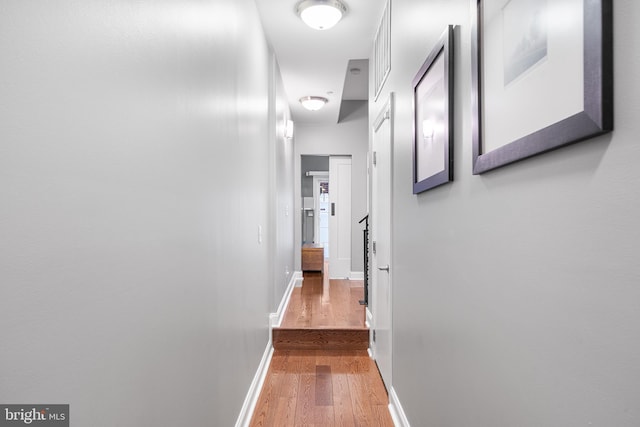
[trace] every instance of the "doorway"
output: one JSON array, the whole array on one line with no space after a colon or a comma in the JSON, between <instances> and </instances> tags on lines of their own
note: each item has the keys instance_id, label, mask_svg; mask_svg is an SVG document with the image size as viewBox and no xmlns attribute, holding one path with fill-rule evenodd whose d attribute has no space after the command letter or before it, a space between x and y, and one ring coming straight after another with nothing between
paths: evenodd
<instances>
[{"instance_id":1,"label":"doorway","mask_svg":"<svg viewBox=\"0 0 640 427\"><path fill-rule=\"evenodd\" d=\"M329 176L328 173L325 175L314 176L313 179L314 209L316 214L314 224L314 242L323 246L325 259L329 258L329 211L330 207L329 190Z\"/></svg>"},{"instance_id":2,"label":"doorway","mask_svg":"<svg viewBox=\"0 0 640 427\"><path fill-rule=\"evenodd\" d=\"M351 156L317 155L301 155L302 236L302 245L309 244L323 245L324 251L324 256L328 262L328 270L330 278L335 279L349 278L351 274L351 227L352 223L351 212Z\"/></svg>"},{"instance_id":3,"label":"doorway","mask_svg":"<svg viewBox=\"0 0 640 427\"><path fill-rule=\"evenodd\" d=\"M372 264L371 268L372 288L372 298L370 302L373 323L372 328L372 351L388 391L392 387L392 279L393 275L392 264L392 206L393 174L392 170L393 158L393 92L374 123L372 130L373 135L372 148L372 196L371 200L372 214Z\"/></svg>"}]
</instances>

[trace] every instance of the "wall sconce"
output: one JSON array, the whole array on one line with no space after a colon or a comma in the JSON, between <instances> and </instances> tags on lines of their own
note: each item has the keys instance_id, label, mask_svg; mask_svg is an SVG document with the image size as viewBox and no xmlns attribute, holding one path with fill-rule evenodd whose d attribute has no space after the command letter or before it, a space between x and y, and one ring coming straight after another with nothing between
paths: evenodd
<instances>
[{"instance_id":1,"label":"wall sconce","mask_svg":"<svg viewBox=\"0 0 640 427\"><path fill-rule=\"evenodd\" d=\"M293 120L285 119L285 138L289 139L293 138L294 130L294 124Z\"/></svg>"}]
</instances>

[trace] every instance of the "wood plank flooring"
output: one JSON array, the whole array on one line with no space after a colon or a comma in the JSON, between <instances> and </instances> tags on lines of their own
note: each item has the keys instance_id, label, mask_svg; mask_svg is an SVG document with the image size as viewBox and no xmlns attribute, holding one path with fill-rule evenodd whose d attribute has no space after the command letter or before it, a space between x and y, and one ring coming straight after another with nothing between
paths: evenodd
<instances>
[{"instance_id":1,"label":"wood plank flooring","mask_svg":"<svg viewBox=\"0 0 640 427\"><path fill-rule=\"evenodd\" d=\"M388 396L376 365L367 352L369 331L365 324L365 309L357 302L364 297L363 281L329 280L321 273L305 273L302 287L294 290L280 328L273 329L274 354L250 424L253 427L307 426L311 427L338 426L394 427L388 408ZM325 276L328 271L325 263Z\"/></svg>"},{"instance_id":2,"label":"wood plank flooring","mask_svg":"<svg viewBox=\"0 0 640 427\"><path fill-rule=\"evenodd\" d=\"M325 426L367 426L394 427L388 408L388 397L376 365L365 350L351 351L305 350L275 350L269 370L250 425L254 427L261 426L308 426L312 427Z\"/></svg>"},{"instance_id":3,"label":"wood plank flooring","mask_svg":"<svg viewBox=\"0 0 640 427\"><path fill-rule=\"evenodd\" d=\"M302 287L295 287L292 293L289 304L280 327L285 328L342 328L365 329L365 307L359 304L359 300L363 299L364 292L363 281L345 280L329 280L320 273L305 273Z\"/></svg>"},{"instance_id":4,"label":"wood plank flooring","mask_svg":"<svg viewBox=\"0 0 640 427\"><path fill-rule=\"evenodd\" d=\"M369 345L369 333L368 329L354 329L340 328L320 329L316 328L312 329L291 329L273 328L273 345L275 349L290 350L300 349L315 350L327 349L330 350L366 350Z\"/></svg>"},{"instance_id":5,"label":"wood plank flooring","mask_svg":"<svg viewBox=\"0 0 640 427\"><path fill-rule=\"evenodd\" d=\"M317 350L321 349L344 350L367 350L369 343L369 331L365 324L365 308L358 302L363 298L364 292L363 281L339 280L330 280L323 273L305 272L303 286L294 288L280 327L273 329L273 344L275 349L298 349ZM324 271L328 270L326 263Z\"/></svg>"}]
</instances>

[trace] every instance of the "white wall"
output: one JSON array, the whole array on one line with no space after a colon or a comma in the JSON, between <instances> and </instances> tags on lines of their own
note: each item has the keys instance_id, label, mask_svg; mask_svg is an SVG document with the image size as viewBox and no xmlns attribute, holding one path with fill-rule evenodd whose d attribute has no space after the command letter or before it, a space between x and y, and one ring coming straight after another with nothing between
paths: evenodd
<instances>
[{"instance_id":1,"label":"white wall","mask_svg":"<svg viewBox=\"0 0 640 427\"><path fill-rule=\"evenodd\" d=\"M335 125L320 125L308 123L296 123L295 136L295 168L294 175L300 178L300 163L302 155L352 155L352 229L351 272L363 272L364 266L362 225L357 222L367 214L367 169L368 127L367 106L364 102L349 118ZM295 241L298 246L295 255L296 268L300 271L300 246L302 241L301 232L301 185L300 180L296 178L295 187Z\"/></svg>"},{"instance_id":2,"label":"white wall","mask_svg":"<svg viewBox=\"0 0 640 427\"><path fill-rule=\"evenodd\" d=\"M524 427L601 425L623 427L640 426L640 263L637 258L640 251L640 168L638 76L640 72L640 58L635 41L639 39L640 3L630 0L615 1L615 132L478 176L471 175L470 20L475 13L475 0L434 1L393 0L391 75L379 100L369 108L373 118L393 90L397 93L395 140L394 225L393 383L412 426L444 426ZM411 81L447 24L458 24L455 60L455 182L416 196L412 194L411 114Z\"/></svg>"},{"instance_id":3,"label":"white wall","mask_svg":"<svg viewBox=\"0 0 640 427\"><path fill-rule=\"evenodd\" d=\"M275 279L269 279L270 261L292 262L292 237L279 233L277 247L290 254L269 255L276 221L279 230L288 227L275 213L273 184L286 188L285 172L274 174L275 167L292 170L290 155L269 143L270 116L288 113L281 107L270 115L269 92L282 94L270 87L271 61L253 0L179 1L41 1L4 0L0 8L0 226L0 401L4 403L71 403L71 425L124 426L233 425L267 343L268 317L276 298ZM258 242L258 226L263 227L263 243ZM280 193L289 202L293 189Z\"/></svg>"},{"instance_id":4,"label":"white wall","mask_svg":"<svg viewBox=\"0 0 640 427\"><path fill-rule=\"evenodd\" d=\"M285 138L285 120L290 120L291 116L278 64L273 54L272 56L271 70L274 84L272 86L272 96L273 102L270 114L270 123L273 129L270 133L272 146L271 153L272 158L270 163L272 167L271 175L276 196L270 198L272 203L273 225L272 248L271 253L273 257L270 267L272 268L273 296L270 310L275 313L288 284L292 278L295 264L294 253L297 247L294 243L294 219L295 215L294 206L294 140Z\"/></svg>"}]
</instances>

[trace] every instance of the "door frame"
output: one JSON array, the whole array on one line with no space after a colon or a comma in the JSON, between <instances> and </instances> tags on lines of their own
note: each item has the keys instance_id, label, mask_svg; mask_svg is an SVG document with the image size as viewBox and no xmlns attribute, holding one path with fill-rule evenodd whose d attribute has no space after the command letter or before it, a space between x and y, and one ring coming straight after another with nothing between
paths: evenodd
<instances>
[{"instance_id":1,"label":"door frame","mask_svg":"<svg viewBox=\"0 0 640 427\"><path fill-rule=\"evenodd\" d=\"M394 160L394 93L390 92L388 99L381 108L372 126L370 153L372 153L369 167L371 171L369 178L370 182L370 205L372 236L377 234L374 229L376 223L375 218L375 208L377 195L373 193L375 168L374 164L377 160L373 149L374 135L386 120L389 120L390 133L389 142L389 172L390 176L389 199L389 272L389 292L388 307L390 315L389 336L390 352L389 356L391 372L388 373L389 378L382 378L387 390L391 392L393 377L393 289L394 263L393 225L394 211L393 205L394 187ZM373 293L373 287L377 287L377 278L374 278L378 266L373 262L375 259L372 246L369 253L371 261L370 272L373 299L367 308L367 319L370 323L370 346L374 360L378 359L375 335L377 314L371 307L376 305L375 297L377 290Z\"/></svg>"}]
</instances>

